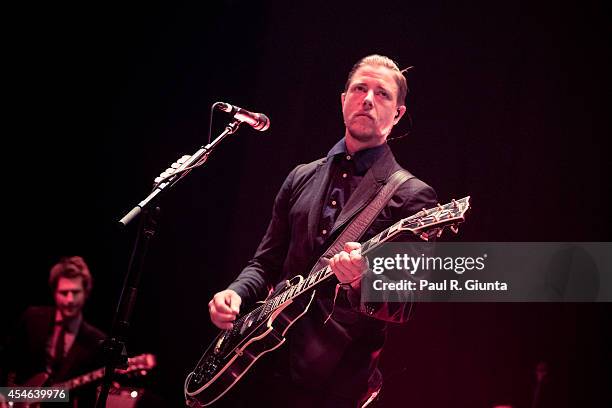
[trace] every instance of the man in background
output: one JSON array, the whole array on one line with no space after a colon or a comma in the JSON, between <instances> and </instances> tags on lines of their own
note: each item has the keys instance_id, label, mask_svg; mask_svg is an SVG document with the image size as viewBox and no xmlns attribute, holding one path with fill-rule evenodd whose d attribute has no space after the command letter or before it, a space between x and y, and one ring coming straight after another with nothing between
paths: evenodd
<instances>
[{"instance_id":1,"label":"man in background","mask_svg":"<svg viewBox=\"0 0 612 408\"><path fill-rule=\"evenodd\" d=\"M93 283L90 271L82 256L64 257L50 269L49 284L53 292L54 306L45 306L29 307L22 315L15 330L10 337L3 369L6 377L3 381L10 385L26 385L36 374L45 373L49 377L44 386L64 381L101 367L100 354L102 341L105 337L104 333L84 320L83 315L83 308L92 289ZM95 391L88 387L69 392L73 406L92 406L95 399Z\"/></svg>"}]
</instances>

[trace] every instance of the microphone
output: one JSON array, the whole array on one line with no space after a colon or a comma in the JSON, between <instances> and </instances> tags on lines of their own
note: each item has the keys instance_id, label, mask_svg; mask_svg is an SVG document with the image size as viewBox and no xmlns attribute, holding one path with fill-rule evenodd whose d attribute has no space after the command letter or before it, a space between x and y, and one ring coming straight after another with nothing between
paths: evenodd
<instances>
[{"instance_id":1,"label":"microphone","mask_svg":"<svg viewBox=\"0 0 612 408\"><path fill-rule=\"evenodd\" d=\"M254 113L236 106L222 102L214 103L218 109L229 113L238 121L246 123L255 129L259 131L264 131L268 129L270 125L270 121L268 117L264 114L260 113Z\"/></svg>"}]
</instances>

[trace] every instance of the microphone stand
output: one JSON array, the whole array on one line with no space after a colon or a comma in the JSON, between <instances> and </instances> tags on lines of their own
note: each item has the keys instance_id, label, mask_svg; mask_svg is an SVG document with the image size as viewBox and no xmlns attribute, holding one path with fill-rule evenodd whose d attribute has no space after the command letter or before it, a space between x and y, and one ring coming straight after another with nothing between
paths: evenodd
<instances>
[{"instance_id":1,"label":"microphone stand","mask_svg":"<svg viewBox=\"0 0 612 408\"><path fill-rule=\"evenodd\" d=\"M147 250L150 242L157 230L157 217L160 211L159 207L150 208L152 204L160 198L163 192L168 190L195 168L203 164L216 146L228 135L235 133L242 122L237 119L228 124L222 133L210 143L200 148L174 171L157 182L149 195L119 220L119 224L124 227L134 220L138 215L142 215L116 310L114 316L110 334L103 344L103 350L105 361L105 370L100 392L96 401L95 408L105 408L114 373L117 368L127 368L127 359L126 342L130 325L131 314L135 305L140 279L144 270L144 263Z\"/></svg>"}]
</instances>

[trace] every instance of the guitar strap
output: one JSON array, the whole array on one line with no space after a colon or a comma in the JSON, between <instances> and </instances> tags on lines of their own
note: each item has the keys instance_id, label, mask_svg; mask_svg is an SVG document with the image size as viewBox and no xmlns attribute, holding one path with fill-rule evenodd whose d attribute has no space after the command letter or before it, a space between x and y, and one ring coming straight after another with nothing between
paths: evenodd
<instances>
[{"instance_id":1,"label":"guitar strap","mask_svg":"<svg viewBox=\"0 0 612 408\"><path fill-rule=\"evenodd\" d=\"M328 265L328 260L333 256L343 250L344 246L346 242L356 242L363 235L391 198L400 185L414 176L404 169L400 169L395 172L387 179L385 184L378 192L374 198L349 224L340 234L324 254L319 259L309 274L313 273ZM337 296L342 284L338 283L335 288L334 296L332 302L332 308L325 320L324 325L328 322L334 312Z\"/></svg>"},{"instance_id":2,"label":"guitar strap","mask_svg":"<svg viewBox=\"0 0 612 408\"><path fill-rule=\"evenodd\" d=\"M319 259L309 274L309 275L319 270L327 265L330 258L343 250L345 243L350 242L356 242L363 235L385 206L402 183L416 176L401 168L395 172L387 179L385 184L378 192L374 198L349 224L336 239L324 254Z\"/></svg>"}]
</instances>

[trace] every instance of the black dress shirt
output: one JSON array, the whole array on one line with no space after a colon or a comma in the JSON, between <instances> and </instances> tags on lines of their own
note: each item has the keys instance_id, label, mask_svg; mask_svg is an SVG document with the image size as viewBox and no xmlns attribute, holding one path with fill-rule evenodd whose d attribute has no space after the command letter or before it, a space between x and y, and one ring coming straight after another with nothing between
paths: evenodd
<instances>
[{"instance_id":1,"label":"black dress shirt","mask_svg":"<svg viewBox=\"0 0 612 408\"><path fill-rule=\"evenodd\" d=\"M323 207L319 229L319 233L316 238L316 245L319 247L323 246L329 235L338 216L352 194L356 189L365 174L376 160L381 157L385 150L383 145L359 151L352 155L348 153L344 139L342 139L327 153L327 159L332 161L330 173L330 181Z\"/></svg>"}]
</instances>

